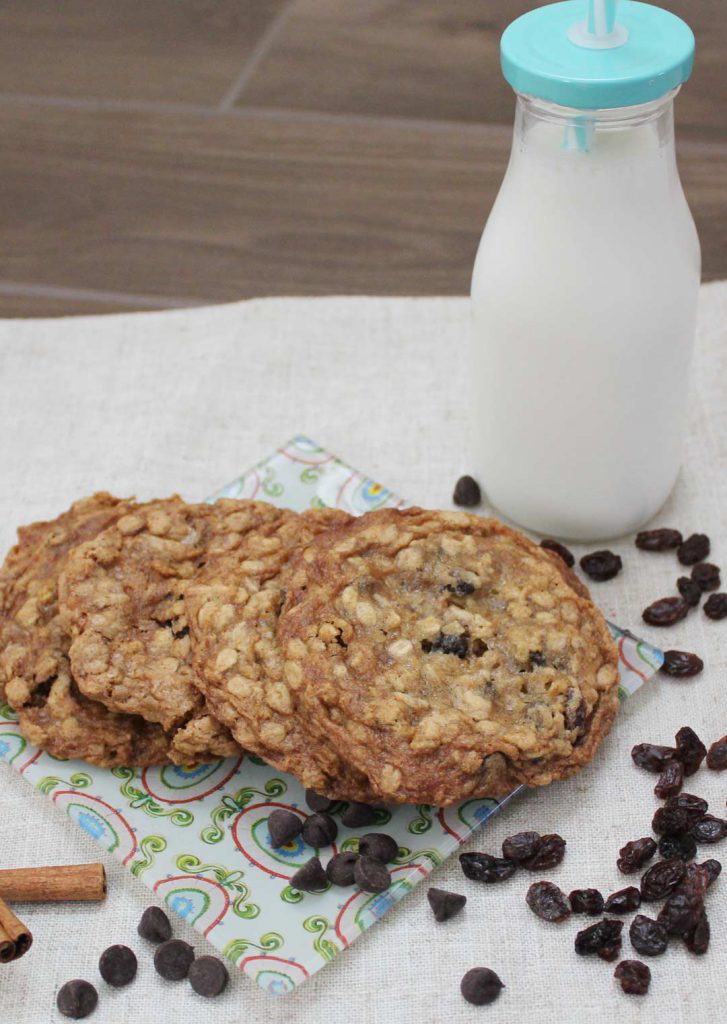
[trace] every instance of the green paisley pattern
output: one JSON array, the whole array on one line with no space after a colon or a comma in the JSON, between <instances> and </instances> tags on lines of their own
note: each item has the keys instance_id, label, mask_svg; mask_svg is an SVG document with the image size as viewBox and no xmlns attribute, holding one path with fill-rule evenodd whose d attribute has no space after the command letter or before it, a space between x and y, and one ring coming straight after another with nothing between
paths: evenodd
<instances>
[{"instance_id":1,"label":"green paisley pattern","mask_svg":"<svg viewBox=\"0 0 727 1024\"><path fill-rule=\"evenodd\" d=\"M290 885L293 874L312 854L299 839L273 851L267 830L267 817L275 807L287 807L302 817L308 813L304 791L292 777L281 776L257 757L221 761L207 766L101 770L79 762L64 762L37 751L19 736L14 713L5 705L0 706L0 756L57 805L107 852L111 852L173 912L184 918L222 952L273 995L289 991L330 961L509 801L471 800L440 812L426 805L378 810L375 829L385 829L399 842L399 856L391 867L393 883L387 893L378 896L332 887L319 894L302 893ZM305 437L297 437L213 497L260 498L291 509L338 507L357 514L369 509L405 504L395 494L342 462ZM629 696L654 674L664 657L654 648L613 628L622 648L621 677L622 696ZM335 849L357 851L360 835L373 829L347 830L340 821L347 804L338 801L329 809L340 825ZM318 852L324 865L332 852L329 847Z\"/></svg>"}]
</instances>

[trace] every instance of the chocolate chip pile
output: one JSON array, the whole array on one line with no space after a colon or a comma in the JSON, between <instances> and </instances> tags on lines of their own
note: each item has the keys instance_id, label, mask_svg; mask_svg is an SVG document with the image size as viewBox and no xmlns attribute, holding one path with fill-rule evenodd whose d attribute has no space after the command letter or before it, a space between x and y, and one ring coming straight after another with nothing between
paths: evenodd
<instances>
[{"instance_id":1,"label":"chocolate chip pile","mask_svg":"<svg viewBox=\"0 0 727 1024\"><path fill-rule=\"evenodd\" d=\"M171 924L165 912L154 905L144 911L137 929L139 935L157 946L154 955L154 967L158 974L167 980L178 981L187 978L193 990L199 995L209 998L217 996L224 990L229 980L228 970L222 960L210 955L196 957L192 946L181 940L172 938ZM73 1019L84 1019L94 1011L98 1003L98 992L94 985L84 979L74 979L65 983L57 992L56 1005L61 1015ZM136 977L138 966L136 954L128 946L117 944L106 948L99 960L99 974L109 986L117 988L130 984Z\"/></svg>"}]
</instances>

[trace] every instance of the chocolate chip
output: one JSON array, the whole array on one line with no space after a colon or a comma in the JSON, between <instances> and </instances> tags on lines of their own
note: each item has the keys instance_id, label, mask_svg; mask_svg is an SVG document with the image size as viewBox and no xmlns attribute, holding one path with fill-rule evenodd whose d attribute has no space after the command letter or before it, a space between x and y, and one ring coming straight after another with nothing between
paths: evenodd
<instances>
[{"instance_id":1,"label":"chocolate chip","mask_svg":"<svg viewBox=\"0 0 727 1024\"><path fill-rule=\"evenodd\" d=\"M330 815L321 812L310 815L305 821L302 827L302 838L306 844L315 848L320 848L332 845L338 833L338 827L335 821Z\"/></svg>"},{"instance_id":2,"label":"chocolate chip","mask_svg":"<svg viewBox=\"0 0 727 1024\"><path fill-rule=\"evenodd\" d=\"M133 981L136 975L138 966L136 955L130 948L124 945L118 944L109 947L103 952L99 960L99 971L103 979L110 985L114 987L122 987Z\"/></svg>"},{"instance_id":3,"label":"chocolate chip","mask_svg":"<svg viewBox=\"0 0 727 1024\"><path fill-rule=\"evenodd\" d=\"M171 939L161 944L156 950L154 956L154 965L157 973L166 979L174 981L181 980L187 977L191 965L194 959L194 950L188 943L178 939Z\"/></svg>"},{"instance_id":4,"label":"chocolate chip","mask_svg":"<svg viewBox=\"0 0 727 1024\"><path fill-rule=\"evenodd\" d=\"M695 581L688 577L679 577L677 581L677 588L680 594L690 607L695 607L699 604L702 594L702 590Z\"/></svg>"},{"instance_id":5,"label":"chocolate chip","mask_svg":"<svg viewBox=\"0 0 727 1024\"><path fill-rule=\"evenodd\" d=\"M547 538L540 541L540 546L545 549L553 552L560 557L567 567L572 568L575 563L575 557L569 549L559 542L553 539Z\"/></svg>"},{"instance_id":6,"label":"chocolate chip","mask_svg":"<svg viewBox=\"0 0 727 1024\"><path fill-rule=\"evenodd\" d=\"M351 802L341 816L341 821L343 825L349 828L358 828L376 824L377 817L375 808L363 803Z\"/></svg>"},{"instance_id":7,"label":"chocolate chip","mask_svg":"<svg viewBox=\"0 0 727 1024\"><path fill-rule=\"evenodd\" d=\"M320 858L313 856L305 864L300 867L290 879L290 885L299 891L308 892L319 892L324 890L328 884L328 879L319 859Z\"/></svg>"},{"instance_id":8,"label":"chocolate chip","mask_svg":"<svg viewBox=\"0 0 727 1024\"><path fill-rule=\"evenodd\" d=\"M719 588L721 580L719 567L713 564L705 562L701 562L694 565L691 571L691 578L700 588L704 592L714 591Z\"/></svg>"},{"instance_id":9,"label":"chocolate chip","mask_svg":"<svg viewBox=\"0 0 727 1024\"><path fill-rule=\"evenodd\" d=\"M449 920L458 914L462 910L467 901L466 896L432 887L427 890L427 897L435 918L439 922L443 922Z\"/></svg>"},{"instance_id":10,"label":"chocolate chip","mask_svg":"<svg viewBox=\"0 0 727 1024\"><path fill-rule=\"evenodd\" d=\"M462 979L460 986L461 993L465 1000L474 1005L486 1005L495 1001L499 996L502 988L505 987L496 973L490 969L481 967L469 970Z\"/></svg>"},{"instance_id":11,"label":"chocolate chip","mask_svg":"<svg viewBox=\"0 0 727 1024\"><path fill-rule=\"evenodd\" d=\"M324 812L330 809L334 802L328 798L317 793L311 789L306 789L305 794L306 805L314 812Z\"/></svg>"},{"instance_id":12,"label":"chocolate chip","mask_svg":"<svg viewBox=\"0 0 727 1024\"><path fill-rule=\"evenodd\" d=\"M160 943L166 941L171 938L172 930L169 919L163 910L155 906L150 906L143 913L137 929L139 935L144 938L154 943Z\"/></svg>"},{"instance_id":13,"label":"chocolate chip","mask_svg":"<svg viewBox=\"0 0 727 1024\"><path fill-rule=\"evenodd\" d=\"M374 858L384 864L395 860L398 855L398 844L394 838L384 833L369 833L360 838L359 849L360 854Z\"/></svg>"},{"instance_id":14,"label":"chocolate chip","mask_svg":"<svg viewBox=\"0 0 727 1024\"><path fill-rule=\"evenodd\" d=\"M364 891L372 893L381 893L387 890L392 881L389 871L380 861L368 856L360 856L354 867L354 876L356 884Z\"/></svg>"},{"instance_id":15,"label":"chocolate chip","mask_svg":"<svg viewBox=\"0 0 727 1024\"><path fill-rule=\"evenodd\" d=\"M355 883L354 872L355 864L360 854L350 851L345 851L335 855L328 863L325 870L327 877L334 885L341 886L350 886Z\"/></svg>"},{"instance_id":16,"label":"chocolate chip","mask_svg":"<svg viewBox=\"0 0 727 1024\"><path fill-rule=\"evenodd\" d=\"M221 960L211 955L207 955L196 958L189 969L188 978L191 986L195 992L204 997L211 998L215 997L222 993L228 984L229 978L228 970Z\"/></svg>"},{"instance_id":17,"label":"chocolate chip","mask_svg":"<svg viewBox=\"0 0 727 1024\"><path fill-rule=\"evenodd\" d=\"M464 475L457 480L453 494L453 503L461 507L474 507L480 504L481 500L481 490L474 478L468 475Z\"/></svg>"},{"instance_id":18,"label":"chocolate chip","mask_svg":"<svg viewBox=\"0 0 727 1024\"><path fill-rule=\"evenodd\" d=\"M267 822L271 846L277 848L284 846L300 835L303 830L303 822L299 816L290 811L282 809L276 809L270 815Z\"/></svg>"},{"instance_id":19,"label":"chocolate chip","mask_svg":"<svg viewBox=\"0 0 727 1024\"><path fill-rule=\"evenodd\" d=\"M83 979L75 979L65 983L58 992L56 999L56 1004L59 1011L63 1016L73 1019L82 1019L90 1015L96 1007L98 1002L98 993L93 985Z\"/></svg>"}]
</instances>

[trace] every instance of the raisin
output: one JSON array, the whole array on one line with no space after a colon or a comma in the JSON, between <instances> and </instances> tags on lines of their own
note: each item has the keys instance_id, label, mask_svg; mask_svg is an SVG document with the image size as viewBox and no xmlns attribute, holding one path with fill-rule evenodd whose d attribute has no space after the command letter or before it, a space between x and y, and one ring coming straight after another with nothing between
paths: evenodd
<instances>
[{"instance_id":1,"label":"raisin","mask_svg":"<svg viewBox=\"0 0 727 1024\"><path fill-rule=\"evenodd\" d=\"M582 913L591 916L599 915L603 912L604 904L604 898L598 890L590 888L574 890L570 893L569 898L571 909L573 913Z\"/></svg>"},{"instance_id":2,"label":"raisin","mask_svg":"<svg viewBox=\"0 0 727 1024\"><path fill-rule=\"evenodd\" d=\"M690 825L688 813L681 808L665 806L657 809L652 820L652 829L658 835L678 835L682 834L688 830Z\"/></svg>"},{"instance_id":3,"label":"raisin","mask_svg":"<svg viewBox=\"0 0 727 1024\"><path fill-rule=\"evenodd\" d=\"M468 475L463 475L457 480L453 494L453 503L461 507L474 507L480 504L481 500L481 491L479 485L475 479Z\"/></svg>"},{"instance_id":4,"label":"raisin","mask_svg":"<svg viewBox=\"0 0 727 1024\"><path fill-rule=\"evenodd\" d=\"M596 951L598 956L598 957L607 962L613 962L619 958L621 952L622 942L620 937L611 943L608 943Z\"/></svg>"},{"instance_id":5,"label":"raisin","mask_svg":"<svg viewBox=\"0 0 727 1024\"><path fill-rule=\"evenodd\" d=\"M660 528L652 530L639 532L636 536L635 541L636 548L646 551L659 552L676 548L681 544L683 539L681 532L675 529L665 528Z\"/></svg>"},{"instance_id":6,"label":"raisin","mask_svg":"<svg viewBox=\"0 0 727 1024\"><path fill-rule=\"evenodd\" d=\"M707 535L695 533L691 535L677 547L677 556L680 563L686 566L690 566L703 561L709 556L710 550L710 541Z\"/></svg>"},{"instance_id":7,"label":"raisin","mask_svg":"<svg viewBox=\"0 0 727 1024\"><path fill-rule=\"evenodd\" d=\"M727 593L721 592L719 593L713 593L704 604L703 609L708 618L715 620L720 620L727 617Z\"/></svg>"},{"instance_id":8,"label":"raisin","mask_svg":"<svg viewBox=\"0 0 727 1024\"><path fill-rule=\"evenodd\" d=\"M674 678L689 678L701 673L704 667L703 661L697 654L675 650L664 651L664 661L661 667L661 672Z\"/></svg>"},{"instance_id":9,"label":"raisin","mask_svg":"<svg viewBox=\"0 0 727 1024\"><path fill-rule=\"evenodd\" d=\"M454 655L461 659L466 658L469 648L469 640L467 635L463 634L440 634L435 641L430 643L428 649L424 648L424 643L427 641L422 641L422 646L425 652L430 651Z\"/></svg>"},{"instance_id":10,"label":"raisin","mask_svg":"<svg viewBox=\"0 0 727 1024\"><path fill-rule=\"evenodd\" d=\"M558 886L548 881L542 881L531 884L525 897L527 904L532 911L544 921L553 922L561 922L567 919L571 913L571 908L567 898Z\"/></svg>"},{"instance_id":11,"label":"raisin","mask_svg":"<svg viewBox=\"0 0 727 1024\"><path fill-rule=\"evenodd\" d=\"M474 584L465 580L459 580L454 584L446 584L443 589L458 596L468 596L475 592L476 588Z\"/></svg>"},{"instance_id":12,"label":"raisin","mask_svg":"<svg viewBox=\"0 0 727 1024\"><path fill-rule=\"evenodd\" d=\"M561 863L563 859L566 845L566 841L557 834L549 834L541 837L541 844L533 856L524 862L524 867L530 871L549 870Z\"/></svg>"},{"instance_id":13,"label":"raisin","mask_svg":"<svg viewBox=\"0 0 727 1024\"><path fill-rule=\"evenodd\" d=\"M487 883L494 883L506 880L512 876L518 868L515 862L481 853L462 853L459 858L463 872L467 878Z\"/></svg>"},{"instance_id":14,"label":"raisin","mask_svg":"<svg viewBox=\"0 0 727 1024\"><path fill-rule=\"evenodd\" d=\"M614 976L620 983L623 992L627 994L644 995L648 992L651 976L651 972L647 965L635 960L623 960L615 969Z\"/></svg>"},{"instance_id":15,"label":"raisin","mask_svg":"<svg viewBox=\"0 0 727 1024\"><path fill-rule=\"evenodd\" d=\"M600 921L578 932L575 938L575 951L580 955L587 955L596 953L604 947L614 947L620 939L623 926L623 921L604 918Z\"/></svg>"},{"instance_id":16,"label":"raisin","mask_svg":"<svg viewBox=\"0 0 727 1024\"><path fill-rule=\"evenodd\" d=\"M680 858L685 862L693 859L696 854L696 841L689 833L681 835L663 835L658 846L660 856L665 859L676 857Z\"/></svg>"},{"instance_id":17,"label":"raisin","mask_svg":"<svg viewBox=\"0 0 727 1024\"><path fill-rule=\"evenodd\" d=\"M693 608L699 605L702 595L701 589L697 583L689 577L679 577L677 580L677 589L689 606Z\"/></svg>"},{"instance_id":18,"label":"raisin","mask_svg":"<svg viewBox=\"0 0 727 1024\"><path fill-rule=\"evenodd\" d=\"M642 901L651 902L662 900L667 896L681 883L687 871L684 863L680 858L672 858L660 861L650 867L641 878L641 893Z\"/></svg>"},{"instance_id":19,"label":"raisin","mask_svg":"<svg viewBox=\"0 0 727 1024\"><path fill-rule=\"evenodd\" d=\"M689 950L697 955L702 955L706 953L709 947L710 935L710 926L705 910L703 909L698 921L692 928L683 934L683 940L686 946Z\"/></svg>"},{"instance_id":20,"label":"raisin","mask_svg":"<svg viewBox=\"0 0 727 1024\"><path fill-rule=\"evenodd\" d=\"M533 857L541 845L541 838L540 834L534 831L526 831L514 835L505 839L502 845L502 851L503 855L506 859L518 862L525 861Z\"/></svg>"},{"instance_id":21,"label":"raisin","mask_svg":"<svg viewBox=\"0 0 727 1024\"><path fill-rule=\"evenodd\" d=\"M622 570L622 561L620 556L608 550L600 550L584 555L580 560L580 566L585 574L595 581L606 581L615 577Z\"/></svg>"},{"instance_id":22,"label":"raisin","mask_svg":"<svg viewBox=\"0 0 727 1024\"><path fill-rule=\"evenodd\" d=\"M640 955L654 956L661 955L668 947L669 937L665 928L657 921L640 914L632 920L629 931L629 935L632 946Z\"/></svg>"},{"instance_id":23,"label":"raisin","mask_svg":"<svg viewBox=\"0 0 727 1024\"><path fill-rule=\"evenodd\" d=\"M690 574L693 581L699 586L701 591L706 592L718 590L721 582L719 567L713 564L705 562L701 562L693 566Z\"/></svg>"},{"instance_id":24,"label":"raisin","mask_svg":"<svg viewBox=\"0 0 727 1024\"><path fill-rule=\"evenodd\" d=\"M610 894L605 902L604 907L605 912L610 913L629 913L634 910L638 909L641 903L641 894L639 889L633 886L631 886Z\"/></svg>"},{"instance_id":25,"label":"raisin","mask_svg":"<svg viewBox=\"0 0 727 1024\"><path fill-rule=\"evenodd\" d=\"M703 910L703 897L697 887L682 887L668 896L657 919L670 935L683 935L693 929L697 925Z\"/></svg>"},{"instance_id":26,"label":"raisin","mask_svg":"<svg viewBox=\"0 0 727 1024\"><path fill-rule=\"evenodd\" d=\"M712 743L707 754L706 763L708 768L715 771L721 771L727 769L727 735Z\"/></svg>"},{"instance_id":27,"label":"raisin","mask_svg":"<svg viewBox=\"0 0 727 1024\"><path fill-rule=\"evenodd\" d=\"M691 834L698 843L709 844L713 844L719 842L727 836L727 821L721 819L707 813L702 819L691 826Z\"/></svg>"},{"instance_id":28,"label":"raisin","mask_svg":"<svg viewBox=\"0 0 727 1024\"><path fill-rule=\"evenodd\" d=\"M657 627L664 627L672 625L686 617L689 610L689 605L683 598L674 596L660 599L648 606L642 613L642 618L647 624Z\"/></svg>"},{"instance_id":29,"label":"raisin","mask_svg":"<svg viewBox=\"0 0 727 1024\"><path fill-rule=\"evenodd\" d=\"M547 538L540 541L540 546L545 549L553 552L560 557L567 567L572 568L575 563L575 557L569 549L559 542L553 539Z\"/></svg>"},{"instance_id":30,"label":"raisin","mask_svg":"<svg viewBox=\"0 0 727 1024\"><path fill-rule=\"evenodd\" d=\"M722 867L720 862L713 858L711 858L698 865L705 871L707 878L707 887L711 886L721 873Z\"/></svg>"},{"instance_id":31,"label":"raisin","mask_svg":"<svg viewBox=\"0 0 727 1024\"><path fill-rule=\"evenodd\" d=\"M684 726L676 733L675 742L677 757L684 766L684 775L688 777L695 773L699 768L707 753L705 746L691 727Z\"/></svg>"},{"instance_id":32,"label":"raisin","mask_svg":"<svg viewBox=\"0 0 727 1024\"><path fill-rule=\"evenodd\" d=\"M528 667L531 672L536 668L544 666L546 664L546 660L541 651L533 651L529 653L528 660Z\"/></svg>"},{"instance_id":33,"label":"raisin","mask_svg":"<svg viewBox=\"0 0 727 1024\"><path fill-rule=\"evenodd\" d=\"M664 768L654 788L655 795L661 799L667 799L678 794L682 787L684 775L684 768L681 762L676 760L667 763Z\"/></svg>"},{"instance_id":34,"label":"raisin","mask_svg":"<svg viewBox=\"0 0 727 1024\"><path fill-rule=\"evenodd\" d=\"M646 743L642 743L632 747L631 756L635 765L653 773L661 773L667 763L677 757L677 752L675 748Z\"/></svg>"},{"instance_id":35,"label":"raisin","mask_svg":"<svg viewBox=\"0 0 727 1024\"><path fill-rule=\"evenodd\" d=\"M627 843L619 852L620 856L617 861L617 868L624 874L631 874L637 871L653 856L657 849L657 843L650 837L646 837Z\"/></svg>"},{"instance_id":36,"label":"raisin","mask_svg":"<svg viewBox=\"0 0 727 1024\"><path fill-rule=\"evenodd\" d=\"M691 886L697 889L704 898L712 879L709 869L694 862L691 862L686 865L685 877L680 886Z\"/></svg>"},{"instance_id":37,"label":"raisin","mask_svg":"<svg viewBox=\"0 0 727 1024\"><path fill-rule=\"evenodd\" d=\"M671 808L678 808L684 810L687 814L690 826L700 820L708 812L708 804L706 800L693 794L682 792L678 796L670 798L666 803L666 807Z\"/></svg>"}]
</instances>

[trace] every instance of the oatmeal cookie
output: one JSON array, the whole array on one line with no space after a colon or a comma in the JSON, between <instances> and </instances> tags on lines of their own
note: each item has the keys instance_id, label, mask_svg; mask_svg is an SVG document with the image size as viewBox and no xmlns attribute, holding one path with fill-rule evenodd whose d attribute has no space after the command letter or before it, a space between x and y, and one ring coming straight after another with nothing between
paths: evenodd
<instances>
[{"instance_id":1,"label":"oatmeal cookie","mask_svg":"<svg viewBox=\"0 0 727 1024\"><path fill-rule=\"evenodd\" d=\"M242 537L237 546L210 559L185 594L197 682L215 716L229 728L240 744L278 769L294 773L307 786L330 796L340 795L364 801L371 795L362 776L344 769L342 762L322 736L313 741L297 712L294 697L283 678L283 664L276 637L278 615L285 596L278 579L291 555L318 535L346 524L351 517L338 509L310 510L300 515L285 511L278 519Z\"/></svg>"},{"instance_id":2,"label":"oatmeal cookie","mask_svg":"<svg viewBox=\"0 0 727 1024\"><path fill-rule=\"evenodd\" d=\"M203 698L194 683L184 596L188 585L208 559L236 546L244 534L282 516L281 510L262 502L223 500L214 504L188 505L177 496L135 507L93 540L72 551L61 579L61 608L63 623L72 640L70 654L73 673L81 692L116 712L139 715L148 722L157 722L166 730L177 729L203 710Z\"/></svg>"},{"instance_id":3,"label":"oatmeal cookie","mask_svg":"<svg viewBox=\"0 0 727 1024\"><path fill-rule=\"evenodd\" d=\"M308 728L334 746L352 767L366 775L375 794L383 801L446 805L469 796L502 796L520 783L537 786L570 775L592 758L618 710L617 652L604 619L569 572L527 538L497 522L468 514L413 509L376 511L316 539L296 557L281 582L288 594L276 631L285 658L284 675Z\"/></svg>"}]
</instances>

